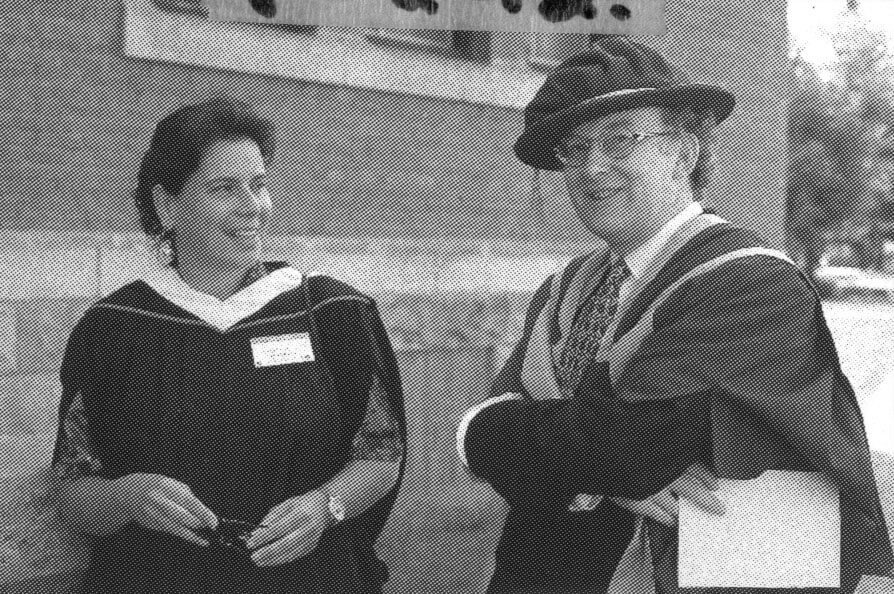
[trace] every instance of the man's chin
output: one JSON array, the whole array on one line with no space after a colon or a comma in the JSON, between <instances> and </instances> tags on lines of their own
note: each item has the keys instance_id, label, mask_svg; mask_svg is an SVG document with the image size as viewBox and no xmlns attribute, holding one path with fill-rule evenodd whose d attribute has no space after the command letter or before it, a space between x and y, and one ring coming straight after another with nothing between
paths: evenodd
<instances>
[{"instance_id":1,"label":"man's chin","mask_svg":"<svg viewBox=\"0 0 894 594\"><path fill-rule=\"evenodd\" d=\"M591 224L584 220L584 225L591 235L597 240L611 245L616 242L613 240L621 235L621 234L619 229L605 224L604 222L597 224Z\"/></svg>"}]
</instances>

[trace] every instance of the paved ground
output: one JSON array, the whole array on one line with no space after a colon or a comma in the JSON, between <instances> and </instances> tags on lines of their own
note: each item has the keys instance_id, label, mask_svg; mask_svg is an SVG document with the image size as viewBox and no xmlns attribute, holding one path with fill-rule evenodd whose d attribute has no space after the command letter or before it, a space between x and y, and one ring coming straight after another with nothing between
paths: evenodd
<instances>
[{"instance_id":1,"label":"paved ground","mask_svg":"<svg viewBox=\"0 0 894 594\"><path fill-rule=\"evenodd\" d=\"M857 393L866 426L871 449L894 455L894 304L827 303L824 307L829 325L835 339L843 369L850 379Z\"/></svg>"}]
</instances>

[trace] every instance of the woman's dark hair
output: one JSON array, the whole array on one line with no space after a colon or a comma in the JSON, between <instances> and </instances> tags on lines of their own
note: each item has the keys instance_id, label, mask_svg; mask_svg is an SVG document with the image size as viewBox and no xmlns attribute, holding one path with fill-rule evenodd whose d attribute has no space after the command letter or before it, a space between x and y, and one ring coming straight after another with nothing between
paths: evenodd
<instances>
[{"instance_id":1,"label":"woman's dark hair","mask_svg":"<svg viewBox=\"0 0 894 594\"><path fill-rule=\"evenodd\" d=\"M699 141L699 154L694 168L690 175L691 185L697 196L707 187L714 168L714 156L716 119L711 111L699 112L692 109L673 109L667 108L661 110L664 123L673 128L693 134Z\"/></svg>"},{"instance_id":2,"label":"woman's dark hair","mask_svg":"<svg viewBox=\"0 0 894 594\"><path fill-rule=\"evenodd\" d=\"M134 196L141 226L146 234L161 242L169 239L156 211L152 194L153 188L158 184L171 195L178 195L189 177L197 170L207 150L217 142L249 138L257 144L265 163L269 165L275 152L274 125L268 120L261 117L246 103L226 98L218 98L178 109L160 121L156 126L149 148L143 156L138 175L138 181Z\"/></svg>"}]
</instances>

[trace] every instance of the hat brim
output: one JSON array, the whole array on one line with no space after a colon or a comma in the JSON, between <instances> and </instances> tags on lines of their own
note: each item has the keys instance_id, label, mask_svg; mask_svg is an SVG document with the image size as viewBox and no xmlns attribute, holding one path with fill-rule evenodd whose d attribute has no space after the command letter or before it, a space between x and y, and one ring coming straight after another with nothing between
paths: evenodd
<instances>
[{"instance_id":1,"label":"hat brim","mask_svg":"<svg viewBox=\"0 0 894 594\"><path fill-rule=\"evenodd\" d=\"M575 128L586 122L610 113L644 107L692 108L698 111L711 111L718 123L726 119L732 111L735 104L734 96L726 90L710 85L692 84L665 88L645 89L622 94L596 97L559 111L541 119L533 126L528 126L515 143L514 150L521 161L533 167L548 170L561 170L562 166L555 156L555 147Z\"/></svg>"}]
</instances>

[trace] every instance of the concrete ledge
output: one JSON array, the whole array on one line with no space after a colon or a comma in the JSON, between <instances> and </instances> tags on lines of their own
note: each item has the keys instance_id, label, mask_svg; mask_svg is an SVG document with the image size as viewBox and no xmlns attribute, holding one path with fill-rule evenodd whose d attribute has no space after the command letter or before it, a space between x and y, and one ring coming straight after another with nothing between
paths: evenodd
<instances>
[{"instance_id":1,"label":"concrete ledge","mask_svg":"<svg viewBox=\"0 0 894 594\"><path fill-rule=\"evenodd\" d=\"M50 587L49 592L57 592L55 585L63 586L77 576L72 573L84 568L89 558L89 544L87 539L63 528L56 517L52 502L48 497L49 473L47 467L31 472L26 476L1 480L0 485L3 495L0 508L2 520L0 524L0 584L14 584L18 587L42 585ZM43 592L37 589L29 590L13 590Z\"/></svg>"},{"instance_id":2,"label":"concrete ledge","mask_svg":"<svg viewBox=\"0 0 894 594\"><path fill-rule=\"evenodd\" d=\"M18 578L8 583L4 584L0 581L0 594L74 594L80 581L81 574L78 572L68 572L54 575L36 577L29 579L24 579Z\"/></svg>"},{"instance_id":3,"label":"concrete ledge","mask_svg":"<svg viewBox=\"0 0 894 594\"><path fill-rule=\"evenodd\" d=\"M50 432L31 434L10 435L0 434L0 459L5 461L0 471L0 481L18 480L27 475L49 467L56 436L55 428ZM0 488L5 489L8 483L4 483ZM5 506L0 501L0 510ZM9 495L5 491L2 495Z\"/></svg>"},{"instance_id":4,"label":"concrete ledge","mask_svg":"<svg viewBox=\"0 0 894 594\"><path fill-rule=\"evenodd\" d=\"M57 412L61 394L61 387L57 375L17 375L0 378L0 430L0 434L6 437L25 436L55 432ZM15 462L14 458L0 457L0 459L7 461L6 467Z\"/></svg>"},{"instance_id":5,"label":"concrete ledge","mask_svg":"<svg viewBox=\"0 0 894 594\"><path fill-rule=\"evenodd\" d=\"M864 396L871 394L880 386L885 377L894 372L894 360L891 356L891 352L894 347L894 307L870 304L826 302L823 307L829 327L837 346L843 370L859 395Z\"/></svg>"},{"instance_id":6,"label":"concrete ledge","mask_svg":"<svg viewBox=\"0 0 894 594\"><path fill-rule=\"evenodd\" d=\"M273 260L285 260L308 272L315 271L335 276L369 293L401 292L417 294L531 292L550 274L575 255L592 249L592 245L562 242L480 241L449 237L427 240L361 237L352 238L274 236L267 239L264 257ZM57 297L95 297L106 294L139 276L152 262L154 255L141 233L66 233L5 231L0 233L0 299L29 299Z\"/></svg>"},{"instance_id":7,"label":"concrete ledge","mask_svg":"<svg viewBox=\"0 0 894 594\"><path fill-rule=\"evenodd\" d=\"M0 253L0 299L30 299L44 297L79 297L92 296L97 293L98 274L96 251L87 249L10 250Z\"/></svg>"}]
</instances>

